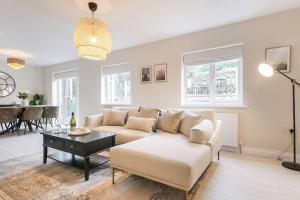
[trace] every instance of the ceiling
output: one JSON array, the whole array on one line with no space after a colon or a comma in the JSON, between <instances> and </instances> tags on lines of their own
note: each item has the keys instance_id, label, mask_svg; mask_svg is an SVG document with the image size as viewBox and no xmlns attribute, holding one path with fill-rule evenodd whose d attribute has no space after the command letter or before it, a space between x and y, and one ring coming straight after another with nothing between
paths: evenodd
<instances>
[{"instance_id":1,"label":"ceiling","mask_svg":"<svg viewBox=\"0 0 300 200\"><path fill-rule=\"evenodd\" d=\"M117 50L162 39L232 23L289 9L300 7L300 0L187 0L109 0L111 5L110 11L103 14L98 14L96 17L106 22L113 37L113 50ZM85 0L0 0L0 48L5 49L14 49L25 52L33 55L26 60L29 66L45 66L72 60L79 58L73 46L73 29L78 24L80 17L87 16L91 14L78 6L78 1L87 1ZM0 55L0 61L5 61L7 56Z\"/></svg>"}]
</instances>

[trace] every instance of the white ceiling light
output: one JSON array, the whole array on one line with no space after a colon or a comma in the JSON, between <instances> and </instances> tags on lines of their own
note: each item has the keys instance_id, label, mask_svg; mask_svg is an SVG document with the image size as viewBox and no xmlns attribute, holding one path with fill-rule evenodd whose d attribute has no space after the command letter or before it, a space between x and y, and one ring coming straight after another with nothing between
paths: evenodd
<instances>
[{"instance_id":1,"label":"white ceiling light","mask_svg":"<svg viewBox=\"0 0 300 200\"><path fill-rule=\"evenodd\" d=\"M112 39L111 35L108 31L105 23L101 21L94 18L94 13L97 9L97 4L93 2L88 3L89 8L92 12L92 17L85 17L80 19L80 24L75 28L74 33L74 45L78 52L79 56L87 59L98 60L105 60L107 55L111 52L112 48Z\"/></svg>"}]
</instances>

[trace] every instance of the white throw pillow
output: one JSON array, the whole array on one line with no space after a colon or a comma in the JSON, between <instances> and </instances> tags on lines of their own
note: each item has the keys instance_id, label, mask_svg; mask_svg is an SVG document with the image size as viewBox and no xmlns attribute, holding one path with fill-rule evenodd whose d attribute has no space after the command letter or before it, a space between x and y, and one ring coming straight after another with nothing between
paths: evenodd
<instances>
[{"instance_id":1,"label":"white throw pillow","mask_svg":"<svg viewBox=\"0 0 300 200\"><path fill-rule=\"evenodd\" d=\"M194 114L189 112L184 111L183 118L182 118L180 123L179 130L178 132L183 134L187 136L189 136L189 135L191 128L198 124L201 120L203 118L199 115Z\"/></svg>"},{"instance_id":2,"label":"white throw pillow","mask_svg":"<svg viewBox=\"0 0 300 200\"><path fill-rule=\"evenodd\" d=\"M104 109L103 112L103 125L106 126L123 126L125 125L126 115L127 117L127 112L125 111L117 111L108 109Z\"/></svg>"},{"instance_id":3,"label":"white throw pillow","mask_svg":"<svg viewBox=\"0 0 300 200\"><path fill-rule=\"evenodd\" d=\"M155 119L153 118L148 118L138 117L130 116L127 121L125 128L130 129L140 130L142 131L149 132L151 131L153 126L155 122Z\"/></svg>"},{"instance_id":4,"label":"white throw pillow","mask_svg":"<svg viewBox=\"0 0 300 200\"><path fill-rule=\"evenodd\" d=\"M193 143L206 144L210 139L213 134L214 130L214 126L211 120L205 119L200 122L200 123L195 126L191 128L189 136L189 141Z\"/></svg>"}]
</instances>

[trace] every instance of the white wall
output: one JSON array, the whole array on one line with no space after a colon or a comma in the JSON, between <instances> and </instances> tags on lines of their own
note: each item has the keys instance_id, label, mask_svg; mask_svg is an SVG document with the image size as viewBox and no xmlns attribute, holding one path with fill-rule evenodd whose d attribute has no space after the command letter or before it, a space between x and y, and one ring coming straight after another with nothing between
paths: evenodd
<instances>
[{"instance_id":1,"label":"white wall","mask_svg":"<svg viewBox=\"0 0 300 200\"><path fill-rule=\"evenodd\" d=\"M133 69L132 78L132 101L134 105L138 105L160 107L180 107L181 91L181 52L203 49L244 42L244 97L247 108L225 109L216 109L225 112L239 112L239 140L244 146L263 149L282 150L289 144L290 138L288 131L291 126L291 98L290 83L282 77L277 75L269 79L260 76L257 70L257 66L264 61L265 48L269 47L285 45L292 45L292 71L289 75L300 79L300 57L296 56L300 54L300 28L299 24L300 14L300 9L297 9L252 20L194 33L114 52L103 62L99 62L84 60L77 60L44 68L44 91L46 92L48 99L51 99L51 77L53 72L64 70L70 68L78 68L80 72L80 117L99 112L100 106L100 67L104 65L115 64L128 61L132 62ZM146 64L164 63L165 61L168 65L168 81L164 83L140 84L139 74L140 66ZM300 103L300 88L298 88L298 102ZM300 104L297 108L297 113L300 113ZM300 128L300 115L297 121ZM298 146L300 146L300 140L298 136Z\"/></svg>"},{"instance_id":2,"label":"white wall","mask_svg":"<svg viewBox=\"0 0 300 200\"><path fill-rule=\"evenodd\" d=\"M16 83L16 88L14 92L10 95L6 97L0 98L0 104L9 104L15 101L15 102L19 103L21 101L16 97L19 91L23 91L26 90L30 92L31 94L38 93L42 93L43 89L42 74L42 69L38 68L28 67L28 66L22 69L18 70L13 69L8 66L5 62L0 62L0 71L2 71L8 74L13 77Z\"/></svg>"}]
</instances>

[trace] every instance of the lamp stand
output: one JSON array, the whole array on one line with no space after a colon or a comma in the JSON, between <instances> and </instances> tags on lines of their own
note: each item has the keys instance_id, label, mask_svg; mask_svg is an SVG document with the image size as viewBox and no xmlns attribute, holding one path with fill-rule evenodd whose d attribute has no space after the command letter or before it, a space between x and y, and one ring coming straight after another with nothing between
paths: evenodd
<instances>
[{"instance_id":1,"label":"lamp stand","mask_svg":"<svg viewBox=\"0 0 300 200\"><path fill-rule=\"evenodd\" d=\"M292 134L293 138L293 162L288 162L286 161L282 162L282 166L291 170L298 171L300 171L300 165L298 162L297 164L296 155L296 117L295 92L295 85L296 85L300 86L300 84L294 79L279 71L278 71L279 73L287 78L291 81L292 85L292 89L293 113L293 127L294 128L290 129L290 133Z\"/></svg>"}]
</instances>

